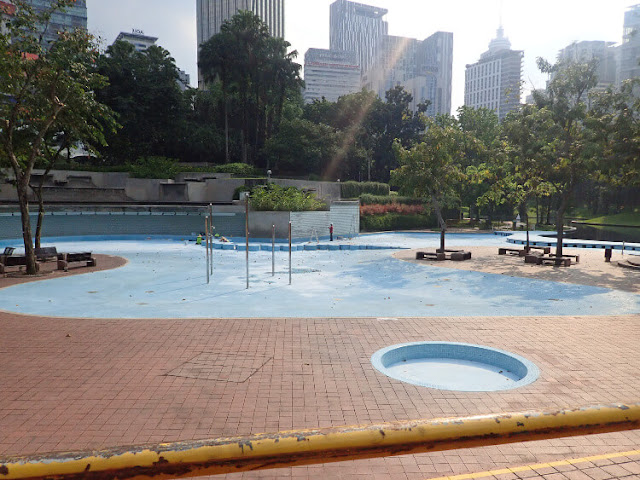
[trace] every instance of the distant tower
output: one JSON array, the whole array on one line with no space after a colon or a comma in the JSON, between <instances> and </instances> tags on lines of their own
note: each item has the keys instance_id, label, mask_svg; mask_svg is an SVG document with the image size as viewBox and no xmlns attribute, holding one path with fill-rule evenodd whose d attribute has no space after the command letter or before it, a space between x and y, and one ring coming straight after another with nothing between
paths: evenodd
<instances>
[{"instance_id":1,"label":"distant tower","mask_svg":"<svg viewBox=\"0 0 640 480\"><path fill-rule=\"evenodd\" d=\"M150 46L155 45L158 38L146 35L140 30L133 29L131 33L123 32L120 33L115 40L114 43L120 41L124 41L133 45L137 51L141 52L147 50Z\"/></svg>"},{"instance_id":2,"label":"distant tower","mask_svg":"<svg viewBox=\"0 0 640 480\"><path fill-rule=\"evenodd\" d=\"M640 77L640 5L631 6L627 12L625 12L624 19L623 41L619 48L619 64L617 76L618 83L625 80Z\"/></svg>"},{"instance_id":3,"label":"distant tower","mask_svg":"<svg viewBox=\"0 0 640 480\"><path fill-rule=\"evenodd\" d=\"M303 95L305 103L311 103L315 100L320 100L324 99L330 102L335 102L342 96L360 91L360 69L355 52L325 50L312 48L306 52L304 62L305 89Z\"/></svg>"},{"instance_id":4,"label":"distant tower","mask_svg":"<svg viewBox=\"0 0 640 480\"><path fill-rule=\"evenodd\" d=\"M387 14L388 10L345 0L337 0L330 6L330 49L334 51L345 51L356 52L362 73L366 71L372 64L378 53L384 37L388 32L388 23L382 19Z\"/></svg>"},{"instance_id":5,"label":"distant tower","mask_svg":"<svg viewBox=\"0 0 640 480\"><path fill-rule=\"evenodd\" d=\"M453 34L449 32L437 32L426 39L421 41L413 38L385 35L381 44L378 55L370 68L363 73L362 82L364 87L378 94L379 98L384 99L387 91L401 85L414 98L410 108L416 112L419 103L429 102L426 115L433 116L440 114L450 114L451 108L453 45Z\"/></svg>"},{"instance_id":6,"label":"distant tower","mask_svg":"<svg viewBox=\"0 0 640 480\"><path fill-rule=\"evenodd\" d=\"M44 36L45 46L58 38L58 33L62 31L69 31L78 28L87 30L87 9L85 0L77 0L74 5L62 10L57 11L52 14L50 21ZM36 11L43 11L51 7L52 0L29 0L29 3L34 7Z\"/></svg>"},{"instance_id":7,"label":"distant tower","mask_svg":"<svg viewBox=\"0 0 640 480\"><path fill-rule=\"evenodd\" d=\"M284 38L284 0L197 0L197 37L199 45L211 38L215 34L219 33L223 23L229 20L241 10L245 10L250 11L259 16L269 27L271 34L276 37Z\"/></svg>"},{"instance_id":8,"label":"distant tower","mask_svg":"<svg viewBox=\"0 0 640 480\"><path fill-rule=\"evenodd\" d=\"M511 50L511 43L505 36L501 25L497 31L497 37L490 42L488 51L482 54L480 59L477 63L466 66L465 79L465 105L475 108L487 108L495 111L501 122L510 111L518 109L520 105L522 87L521 83L522 71L523 51L517 51Z\"/></svg>"},{"instance_id":9,"label":"distant tower","mask_svg":"<svg viewBox=\"0 0 640 480\"><path fill-rule=\"evenodd\" d=\"M210 39L214 35L219 33L223 23L229 20L241 10L250 11L259 16L268 26L273 37L285 38L285 0L197 0L197 36L198 46ZM201 75L198 82L202 85Z\"/></svg>"}]
</instances>

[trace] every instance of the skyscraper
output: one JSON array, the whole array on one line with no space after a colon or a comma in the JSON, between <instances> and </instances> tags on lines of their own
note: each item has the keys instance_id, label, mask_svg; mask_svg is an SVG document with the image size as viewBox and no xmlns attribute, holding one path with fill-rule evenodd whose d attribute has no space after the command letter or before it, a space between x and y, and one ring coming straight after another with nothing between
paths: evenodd
<instances>
[{"instance_id":1,"label":"skyscraper","mask_svg":"<svg viewBox=\"0 0 640 480\"><path fill-rule=\"evenodd\" d=\"M241 10L248 10L259 16L268 26L272 36L284 38L285 34L285 17L284 0L197 0L197 36L198 46L210 39L214 35L219 33L223 23L229 20ZM199 86L203 86L201 75L199 73Z\"/></svg>"},{"instance_id":2,"label":"skyscraper","mask_svg":"<svg viewBox=\"0 0 640 480\"><path fill-rule=\"evenodd\" d=\"M85 0L77 0L74 5L63 10L59 10L53 13L45 34L43 38L46 45L54 41L58 38L58 33L62 31L69 31L78 28L87 29L87 9ZM51 7L51 0L30 0L30 4L38 11L43 11Z\"/></svg>"},{"instance_id":3,"label":"skyscraper","mask_svg":"<svg viewBox=\"0 0 640 480\"><path fill-rule=\"evenodd\" d=\"M453 48L453 34L449 32L437 32L423 41L411 38L387 35L383 37L377 56L371 66L363 75L362 82L364 87L375 92L384 99L387 91L397 86L401 86L414 97L411 107L415 111L419 103L430 102L426 112L430 117L439 114L450 114L451 108Z\"/></svg>"},{"instance_id":4,"label":"skyscraper","mask_svg":"<svg viewBox=\"0 0 640 480\"><path fill-rule=\"evenodd\" d=\"M347 51L356 52L362 73L369 68L376 57L384 37L388 32L388 23L382 19L387 14L388 10L345 0L337 0L330 6L330 49L334 51Z\"/></svg>"},{"instance_id":5,"label":"skyscraper","mask_svg":"<svg viewBox=\"0 0 640 480\"><path fill-rule=\"evenodd\" d=\"M304 64L305 82L304 99L305 103L311 103L315 100L325 99L334 103L339 97L360 91L360 69L355 52L325 50L312 48L306 52Z\"/></svg>"},{"instance_id":6,"label":"skyscraper","mask_svg":"<svg viewBox=\"0 0 640 480\"><path fill-rule=\"evenodd\" d=\"M501 122L510 111L517 109L520 105L523 52L511 50L511 43L505 36L501 25L497 32L497 37L490 42L488 51L482 54L479 62L466 66L465 79L465 105L475 108L487 108L495 111Z\"/></svg>"},{"instance_id":7,"label":"skyscraper","mask_svg":"<svg viewBox=\"0 0 640 480\"><path fill-rule=\"evenodd\" d=\"M155 45L158 39L159 38L145 35L143 31L139 30L133 29L131 33L125 32L121 32L115 39L114 43L120 41L124 41L131 44L135 47L136 51L143 51L147 50L150 46Z\"/></svg>"},{"instance_id":8,"label":"skyscraper","mask_svg":"<svg viewBox=\"0 0 640 480\"><path fill-rule=\"evenodd\" d=\"M198 46L206 41L214 35L220 32L223 23L229 20L241 10L248 10L259 16L269 27L272 36L284 38L285 29L284 18L284 0L197 0L197 32Z\"/></svg>"},{"instance_id":9,"label":"skyscraper","mask_svg":"<svg viewBox=\"0 0 640 480\"><path fill-rule=\"evenodd\" d=\"M640 77L640 5L636 5L629 8L624 17L623 38L622 43L619 47L619 61L617 77L618 84L625 80Z\"/></svg>"},{"instance_id":10,"label":"skyscraper","mask_svg":"<svg viewBox=\"0 0 640 480\"><path fill-rule=\"evenodd\" d=\"M14 16L15 10L15 6L12 4L5 1L0 1L0 34L5 34L9 32L8 25L9 27L10 17Z\"/></svg>"},{"instance_id":11,"label":"skyscraper","mask_svg":"<svg viewBox=\"0 0 640 480\"><path fill-rule=\"evenodd\" d=\"M598 84L596 88L602 90L611 85L615 84L617 73L617 58L615 46L615 42L599 41L580 41L571 44L561 50L558 55L558 60L563 60L573 62L584 62L597 61L597 70Z\"/></svg>"}]
</instances>

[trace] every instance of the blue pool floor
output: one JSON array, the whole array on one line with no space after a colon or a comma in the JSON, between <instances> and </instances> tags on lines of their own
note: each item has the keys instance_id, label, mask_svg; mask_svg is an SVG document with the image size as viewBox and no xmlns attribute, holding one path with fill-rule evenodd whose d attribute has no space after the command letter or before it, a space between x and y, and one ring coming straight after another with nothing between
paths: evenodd
<instances>
[{"instance_id":1,"label":"blue pool floor","mask_svg":"<svg viewBox=\"0 0 640 480\"><path fill-rule=\"evenodd\" d=\"M215 250L214 255L214 272L210 284L206 284L205 249L190 242L177 241L143 240L138 241L95 241L56 243L60 251L86 250L125 257L130 262L122 268L18 285L0 290L0 309L14 312L55 317L128 318L246 318L269 317L371 317L388 319L398 317L454 316L612 315L640 313L640 296L596 287L575 285L457 270L400 261L392 257L393 250L311 251L293 253L292 285L288 284L288 252L276 252L276 275L271 276L271 251L250 252L250 289L246 289L245 252ZM382 235L362 237L356 241L380 245L393 243L411 247L437 245L438 235L391 238ZM473 239L453 237L448 244L502 245L506 240L490 235L475 235Z\"/></svg>"}]
</instances>

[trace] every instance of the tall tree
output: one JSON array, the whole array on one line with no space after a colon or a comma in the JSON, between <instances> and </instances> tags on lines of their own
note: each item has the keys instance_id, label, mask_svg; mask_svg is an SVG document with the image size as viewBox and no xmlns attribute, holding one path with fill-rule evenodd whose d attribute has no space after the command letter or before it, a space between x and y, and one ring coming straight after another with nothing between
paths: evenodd
<instances>
[{"instance_id":1,"label":"tall tree","mask_svg":"<svg viewBox=\"0 0 640 480\"><path fill-rule=\"evenodd\" d=\"M397 139L406 149L415 143L424 130L426 124L423 115L429 104L420 104L416 113L412 112L410 107L414 97L401 86L396 86L385 93L385 102L381 102L371 112L369 124L369 136L371 140L374 165L374 179L380 181L389 181L390 171L397 167L397 162L393 150L393 144Z\"/></svg>"},{"instance_id":2,"label":"tall tree","mask_svg":"<svg viewBox=\"0 0 640 480\"><path fill-rule=\"evenodd\" d=\"M208 83L220 82L224 93L225 123L226 139L229 146L229 108L236 109L240 120L241 156L243 162L256 164L260 151L269 137L277 132L286 98L291 95L296 95L302 83L299 77L300 65L294 62L298 52L288 52L290 44L282 39L270 37L267 25L256 15L248 11L241 11L229 21L224 23L219 34L214 36L200 47L200 68Z\"/></svg>"},{"instance_id":3,"label":"tall tree","mask_svg":"<svg viewBox=\"0 0 640 480\"><path fill-rule=\"evenodd\" d=\"M45 48L43 44L44 34L52 14L73 4L73 0L52 0L50 9L37 13L27 0L13 0L16 12L8 27L8 32L0 34L0 91L5 95L5 101L0 102L0 152L10 165L16 180L16 186L21 213L23 238L27 260L27 274L36 274L36 262L29 213L29 185L33 168L38 160L45 158L45 138L59 129L62 116L75 117L75 122L86 123L88 128L100 131L103 125L94 121L110 117L110 110L96 100L94 92L105 85L106 79L96 71L97 48L91 36L80 30L60 34L57 40ZM6 22L4 12L0 12L2 22ZM94 112L96 116L89 116L89 112Z\"/></svg>"},{"instance_id":4,"label":"tall tree","mask_svg":"<svg viewBox=\"0 0 640 480\"><path fill-rule=\"evenodd\" d=\"M633 79L625 82L618 88L610 88L594 96L589 124L593 135L592 139L599 149L597 153L606 160L602 166L602 178L608 185L619 186L640 186L640 96L636 93L640 87L640 79Z\"/></svg>"},{"instance_id":5,"label":"tall tree","mask_svg":"<svg viewBox=\"0 0 640 480\"><path fill-rule=\"evenodd\" d=\"M456 122L444 117L428 120L426 132L419 143L410 148L404 148L398 139L394 144L394 150L399 167L391 172L391 178L392 184L399 186L401 192L411 196L422 197L430 202L435 212L441 231L441 251L445 250L445 235L447 228L446 220L443 215L443 208L457 201L460 184L464 178L461 163L463 152L461 148L462 142L460 130L454 126Z\"/></svg>"},{"instance_id":6,"label":"tall tree","mask_svg":"<svg viewBox=\"0 0 640 480\"><path fill-rule=\"evenodd\" d=\"M184 122L187 112L184 97L177 83L178 71L174 60L168 51L155 45L142 52L137 51L133 45L124 41L119 41L110 46L98 60L99 72L108 79L109 84L97 91L97 99L117 112L122 128L117 134L108 135L107 139L109 147L101 150L107 159L116 164L121 164L146 156L176 157L180 155L178 148L179 138L176 134L176 126Z\"/></svg>"},{"instance_id":7,"label":"tall tree","mask_svg":"<svg viewBox=\"0 0 640 480\"><path fill-rule=\"evenodd\" d=\"M474 210L478 221L480 217L480 202L489 212L489 217L498 204L485 195L492 187L494 175L493 167L501 157L501 128L498 117L494 111L484 108L475 109L464 105L458 109L457 121L460 129L464 134L462 137L463 145L462 167L466 174L468 179L462 187L461 194L463 204L468 205L470 218L473 218ZM483 201L479 201L482 197Z\"/></svg>"},{"instance_id":8,"label":"tall tree","mask_svg":"<svg viewBox=\"0 0 640 480\"><path fill-rule=\"evenodd\" d=\"M539 152L530 158L537 163L536 170L544 174L543 180L547 182L559 200L556 218L557 240L556 255L561 256L563 250L564 226L564 217L575 189L578 184L599 170L599 158L596 154L590 141L586 121L588 117L587 103L589 91L597 85L596 62L578 63L561 61L553 65L539 57L538 66L541 71L550 75L550 80L545 91L533 91L536 108L530 111L530 115L537 115L540 110L548 119L538 133L544 141L539 145Z\"/></svg>"}]
</instances>

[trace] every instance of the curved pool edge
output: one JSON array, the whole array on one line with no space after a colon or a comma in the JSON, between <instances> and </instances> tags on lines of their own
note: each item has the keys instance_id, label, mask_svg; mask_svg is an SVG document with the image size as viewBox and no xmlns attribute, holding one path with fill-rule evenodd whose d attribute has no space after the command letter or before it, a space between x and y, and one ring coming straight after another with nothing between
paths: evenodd
<instances>
[{"instance_id":1,"label":"curved pool edge","mask_svg":"<svg viewBox=\"0 0 640 480\"><path fill-rule=\"evenodd\" d=\"M381 349L375 352L370 359L373 366L377 371L388 377L401 382L417 386L445 391L453 391L474 393L507 391L512 390L526 386L536 381L540 375L540 370L535 363L515 353L500 349L483 345L458 342L438 341L418 341L392 345ZM390 375L388 372L388 366L384 365L383 359L388 353L409 347L420 346L425 345L444 345L458 347L468 347L474 349L484 350L506 356L520 363L527 371L526 375L506 388L489 388L480 390L476 389L452 389L424 381L416 381L415 379L401 375Z\"/></svg>"}]
</instances>

